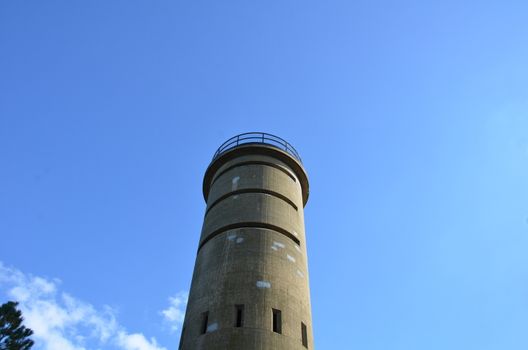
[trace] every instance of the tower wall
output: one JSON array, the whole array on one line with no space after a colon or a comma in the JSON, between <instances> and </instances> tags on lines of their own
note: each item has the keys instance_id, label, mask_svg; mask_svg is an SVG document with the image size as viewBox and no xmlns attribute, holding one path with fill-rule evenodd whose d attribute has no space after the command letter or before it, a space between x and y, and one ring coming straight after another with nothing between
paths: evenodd
<instances>
[{"instance_id":1,"label":"tower wall","mask_svg":"<svg viewBox=\"0 0 528 350\"><path fill-rule=\"evenodd\" d=\"M195 266L180 345L180 349L190 350L207 349L241 349L245 350L260 349L280 350L313 349L312 326L303 210L308 196L308 181L302 165L290 155L274 147L257 144L250 144L237 147L220 155L209 166L204 179L204 195L207 205ZM275 320L275 327L280 323L280 334L274 327L273 309L280 311L280 320ZM301 324L306 325L306 342L303 346Z\"/></svg>"}]
</instances>

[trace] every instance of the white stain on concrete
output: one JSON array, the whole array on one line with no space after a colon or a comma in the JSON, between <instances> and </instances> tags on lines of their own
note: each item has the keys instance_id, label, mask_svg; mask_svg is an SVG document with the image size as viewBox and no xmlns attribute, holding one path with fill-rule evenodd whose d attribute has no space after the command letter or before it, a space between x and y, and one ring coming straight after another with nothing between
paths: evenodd
<instances>
[{"instance_id":1,"label":"white stain on concrete","mask_svg":"<svg viewBox=\"0 0 528 350\"><path fill-rule=\"evenodd\" d=\"M294 230L293 229L293 234L297 237L298 237L298 233Z\"/></svg>"},{"instance_id":2,"label":"white stain on concrete","mask_svg":"<svg viewBox=\"0 0 528 350\"><path fill-rule=\"evenodd\" d=\"M212 323L207 326L207 332L212 332L218 330L218 323L214 322L216 323Z\"/></svg>"},{"instance_id":3,"label":"white stain on concrete","mask_svg":"<svg viewBox=\"0 0 528 350\"><path fill-rule=\"evenodd\" d=\"M243 242L244 240L244 238L243 237L239 237L236 239L236 243L238 244Z\"/></svg>"},{"instance_id":4,"label":"white stain on concrete","mask_svg":"<svg viewBox=\"0 0 528 350\"><path fill-rule=\"evenodd\" d=\"M238 186L238 181L239 183L240 178L241 177L237 176L232 179L232 189L233 191L237 190Z\"/></svg>"},{"instance_id":5,"label":"white stain on concrete","mask_svg":"<svg viewBox=\"0 0 528 350\"><path fill-rule=\"evenodd\" d=\"M286 246L282 243L275 241L273 243L273 247L274 245L277 249L278 248L284 249L285 247Z\"/></svg>"},{"instance_id":6,"label":"white stain on concrete","mask_svg":"<svg viewBox=\"0 0 528 350\"><path fill-rule=\"evenodd\" d=\"M304 275L302 271L298 270L297 271L297 275L302 278L304 278Z\"/></svg>"},{"instance_id":7,"label":"white stain on concrete","mask_svg":"<svg viewBox=\"0 0 528 350\"><path fill-rule=\"evenodd\" d=\"M296 261L294 257L288 254L287 255L287 259L292 262L295 262Z\"/></svg>"},{"instance_id":8,"label":"white stain on concrete","mask_svg":"<svg viewBox=\"0 0 528 350\"><path fill-rule=\"evenodd\" d=\"M272 250L277 251L278 251L278 248L274 245L272 245L271 248Z\"/></svg>"},{"instance_id":9,"label":"white stain on concrete","mask_svg":"<svg viewBox=\"0 0 528 350\"><path fill-rule=\"evenodd\" d=\"M301 249L298 247L300 246L294 245L295 249L300 253L301 253Z\"/></svg>"},{"instance_id":10,"label":"white stain on concrete","mask_svg":"<svg viewBox=\"0 0 528 350\"><path fill-rule=\"evenodd\" d=\"M236 239L237 237L237 235L235 234L231 234L227 236L227 239L230 241L232 241Z\"/></svg>"},{"instance_id":11,"label":"white stain on concrete","mask_svg":"<svg viewBox=\"0 0 528 350\"><path fill-rule=\"evenodd\" d=\"M271 283L267 281L257 281L256 284L257 288L271 288Z\"/></svg>"}]
</instances>

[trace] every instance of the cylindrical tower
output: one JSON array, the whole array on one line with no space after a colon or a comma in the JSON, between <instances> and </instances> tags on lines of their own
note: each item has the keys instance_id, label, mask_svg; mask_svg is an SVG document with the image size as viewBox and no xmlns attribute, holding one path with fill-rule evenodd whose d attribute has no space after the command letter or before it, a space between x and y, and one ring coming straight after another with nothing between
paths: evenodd
<instances>
[{"instance_id":1,"label":"cylindrical tower","mask_svg":"<svg viewBox=\"0 0 528 350\"><path fill-rule=\"evenodd\" d=\"M242 349L277 350L313 349L312 325L303 209L308 199L309 190L308 179L298 154L292 146L281 138L266 133L247 133L236 136L227 141L218 149L206 171L203 183L203 192L207 205L180 343L180 350Z\"/></svg>"}]
</instances>

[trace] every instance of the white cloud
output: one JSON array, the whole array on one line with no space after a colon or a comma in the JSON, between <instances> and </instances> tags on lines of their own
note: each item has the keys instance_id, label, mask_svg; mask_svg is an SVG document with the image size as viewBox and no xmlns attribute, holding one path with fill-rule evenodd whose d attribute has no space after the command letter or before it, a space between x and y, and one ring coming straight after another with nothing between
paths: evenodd
<instances>
[{"instance_id":1,"label":"white cloud","mask_svg":"<svg viewBox=\"0 0 528 350\"><path fill-rule=\"evenodd\" d=\"M157 344L156 340L152 337L150 341L146 339L144 335L136 333L134 334L128 334L124 332L119 332L118 337L118 343L123 349L132 350L157 350L161 349Z\"/></svg>"},{"instance_id":2,"label":"white cloud","mask_svg":"<svg viewBox=\"0 0 528 350\"><path fill-rule=\"evenodd\" d=\"M32 337L35 341L35 350L87 350L91 348L98 348L103 345L107 348L115 348L125 350L167 350L160 346L154 338L148 339L141 333L128 333L124 327L117 322L114 311L106 306L99 311L92 305L59 290L60 280L51 280L26 274L14 268L7 267L0 261L0 291L4 291L9 298L19 302L19 307L22 311L25 319L24 324L35 332Z\"/></svg>"},{"instance_id":3,"label":"white cloud","mask_svg":"<svg viewBox=\"0 0 528 350\"><path fill-rule=\"evenodd\" d=\"M188 293L182 291L173 296L169 298L169 305L166 309L161 311L161 313L164 317L165 321L170 325L171 332L175 332L180 328L183 323L185 314L185 310L188 299Z\"/></svg>"}]
</instances>

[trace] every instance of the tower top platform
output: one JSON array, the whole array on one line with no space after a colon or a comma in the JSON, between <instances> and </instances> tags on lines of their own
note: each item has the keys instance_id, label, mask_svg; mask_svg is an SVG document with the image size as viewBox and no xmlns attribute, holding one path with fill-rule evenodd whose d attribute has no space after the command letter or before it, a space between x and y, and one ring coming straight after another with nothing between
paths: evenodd
<instances>
[{"instance_id":1,"label":"tower top platform","mask_svg":"<svg viewBox=\"0 0 528 350\"><path fill-rule=\"evenodd\" d=\"M280 137L268 133L258 132L249 132L237 135L224 142L216 151L205 173L203 183L203 191L204 199L207 201L211 185L217 171L227 162L240 156L249 155L264 155L271 156L278 159L288 166L295 174L299 180L302 190L303 202L304 206L307 202L309 194L309 186L307 174L302 164L302 161L298 153L292 145Z\"/></svg>"}]
</instances>

